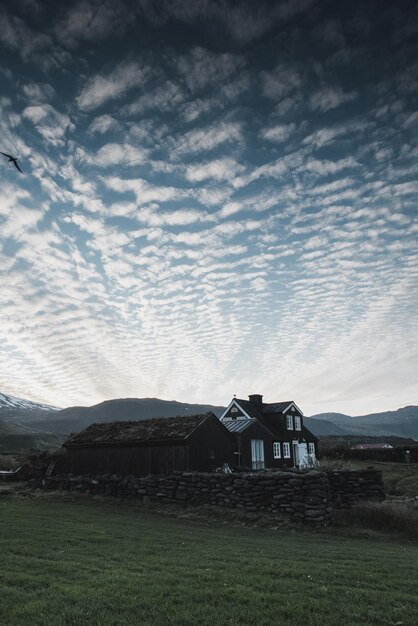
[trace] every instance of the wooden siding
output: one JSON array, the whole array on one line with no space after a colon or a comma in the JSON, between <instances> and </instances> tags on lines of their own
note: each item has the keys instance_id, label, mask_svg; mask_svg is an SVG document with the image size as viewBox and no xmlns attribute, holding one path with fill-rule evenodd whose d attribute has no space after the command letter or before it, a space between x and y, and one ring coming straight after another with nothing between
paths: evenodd
<instances>
[{"instance_id":1,"label":"wooden siding","mask_svg":"<svg viewBox=\"0 0 418 626\"><path fill-rule=\"evenodd\" d=\"M217 417L214 416L209 418L191 434L188 438L190 454L190 467L198 471L209 471L228 463L231 467L235 464L234 450L235 444L234 437L222 424Z\"/></svg>"},{"instance_id":2,"label":"wooden siding","mask_svg":"<svg viewBox=\"0 0 418 626\"><path fill-rule=\"evenodd\" d=\"M89 446L77 448L67 448L67 463L68 471L75 474L96 473L110 473L126 475L170 474L175 471L189 469L189 446L182 444L177 445L173 445L123 446Z\"/></svg>"},{"instance_id":3,"label":"wooden siding","mask_svg":"<svg viewBox=\"0 0 418 626\"><path fill-rule=\"evenodd\" d=\"M236 434L236 459L235 466L248 469L252 469L251 443L251 439L262 439L264 442L264 451L265 467L273 467L273 436L269 434L267 430L261 426L260 422L256 422L240 433Z\"/></svg>"},{"instance_id":4,"label":"wooden siding","mask_svg":"<svg viewBox=\"0 0 418 626\"><path fill-rule=\"evenodd\" d=\"M141 476L152 474L170 474L176 471L210 471L226 463L232 466L234 462L234 438L220 422L216 416L210 415L187 437L181 441L140 442L134 443L104 443L67 445L67 471L76 474L90 474L110 473L126 475L131 474Z\"/></svg>"}]
</instances>

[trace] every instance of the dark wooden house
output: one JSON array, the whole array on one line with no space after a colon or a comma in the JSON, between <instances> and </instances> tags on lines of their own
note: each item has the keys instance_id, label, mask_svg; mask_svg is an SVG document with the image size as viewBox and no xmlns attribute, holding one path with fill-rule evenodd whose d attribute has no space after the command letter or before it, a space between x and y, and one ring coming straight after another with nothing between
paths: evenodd
<instances>
[{"instance_id":1,"label":"dark wooden house","mask_svg":"<svg viewBox=\"0 0 418 626\"><path fill-rule=\"evenodd\" d=\"M303 425L303 414L293 401L270 403L264 403L262 395L256 394L249 396L249 400L234 398L220 417L221 421L235 437L236 441L235 455L236 459L235 466L251 469L257 469L287 467L297 467L314 463L317 455L317 445L318 439Z\"/></svg>"},{"instance_id":2,"label":"dark wooden house","mask_svg":"<svg viewBox=\"0 0 418 626\"><path fill-rule=\"evenodd\" d=\"M79 474L115 473L125 475L169 474L178 470L210 471L226 463L232 465L234 461L234 437L212 412L205 415L194 415L169 418L159 418L137 421L102 423L95 423L69 438L64 444L66 451L66 468L68 472Z\"/></svg>"}]
</instances>

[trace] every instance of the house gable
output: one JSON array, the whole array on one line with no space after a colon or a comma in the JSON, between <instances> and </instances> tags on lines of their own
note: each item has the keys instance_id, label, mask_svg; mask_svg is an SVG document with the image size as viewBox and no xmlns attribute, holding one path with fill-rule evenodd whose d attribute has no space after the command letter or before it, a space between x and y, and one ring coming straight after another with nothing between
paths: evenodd
<instances>
[{"instance_id":1,"label":"house gable","mask_svg":"<svg viewBox=\"0 0 418 626\"><path fill-rule=\"evenodd\" d=\"M219 419L237 438L237 449L235 453L238 457L240 467L254 467L253 448L257 444L259 449L264 446L264 457L265 467L271 467L292 466L298 464L302 455L316 450L317 438L303 425L303 413L293 400L279 402L267 403L263 402L263 396L259 394L253 394L246 400L234 397ZM259 469L256 464L255 469Z\"/></svg>"},{"instance_id":2,"label":"house gable","mask_svg":"<svg viewBox=\"0 0 418 626\"><path fill-rule=\"evenodd\" d=\"M219 419L222 421L226 421L240 419L252 419L252 416L247 413L239 403L239 400L234 398L222 414Z\"/></svg>"}]
</instances>

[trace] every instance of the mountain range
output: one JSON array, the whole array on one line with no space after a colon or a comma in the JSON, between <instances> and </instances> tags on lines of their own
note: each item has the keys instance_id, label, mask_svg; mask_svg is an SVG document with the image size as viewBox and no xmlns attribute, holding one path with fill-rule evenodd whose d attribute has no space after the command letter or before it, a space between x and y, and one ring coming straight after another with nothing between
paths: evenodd
<instances>
[{"instance_id":1,"label":"mountain range","mask_svg":"<svg viewBox=\"0 0 418 626\"><path fill-rule=\"evenodd\" d=\"M52 433L62 440L72 432L77 432L94 422L106 422L124 420L138 420L156 417L168 417L204 413L211 411L219 416L225 407L205 404L191 404L174 401L167 401L154 398L132 398L109 400L90 407L78 406L61 409L44 404L36 403L0 393L0 442L6 438L33 435L45 441L45 435ZM327 436L348 436L403 437L418 440L418 406L408 406L397 410L352 417L338 413L323 413L304 418L304 423L311 432L320 438Z\"/></svg>"}]
</instances>

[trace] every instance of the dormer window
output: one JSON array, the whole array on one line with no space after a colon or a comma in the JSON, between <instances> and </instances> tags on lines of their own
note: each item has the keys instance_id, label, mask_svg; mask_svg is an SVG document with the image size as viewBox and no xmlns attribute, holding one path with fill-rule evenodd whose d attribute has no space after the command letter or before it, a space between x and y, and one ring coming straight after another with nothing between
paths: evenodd
<instances>
[{"instance_id":1,"label":"dormer window","mask_svg":"<svg viewBox=\"0 0 418 626\"><path fill-rule=\"evenodd\" d=\"M287 430L293 430L293 416L291 415L287 415L286 418L287 426Z\"/></svg>"},{"instance_id":2,"label":"dormer window","mask_svg":"<svg viewBox=\"0 0 418 626\"><path fill-rule=\"evenodd\" d=\"M235 407L234 407L232 408L231 409L231 413L237 413L238 411L239 410Z\"/></svg>"},{"instance_id":3,"label":"dormer window","mask_svg":"<svg viewBox=\"0 0 418 626\"><path fill-rule=\"evenodd\" d=\"M299 416L295 416L294 418L295 426L295 430L301 430L301 418Z\"/></svg>"}]
</instances>

